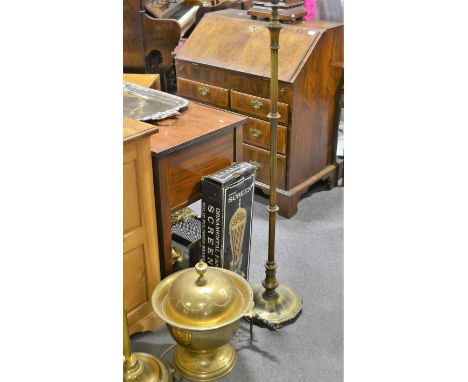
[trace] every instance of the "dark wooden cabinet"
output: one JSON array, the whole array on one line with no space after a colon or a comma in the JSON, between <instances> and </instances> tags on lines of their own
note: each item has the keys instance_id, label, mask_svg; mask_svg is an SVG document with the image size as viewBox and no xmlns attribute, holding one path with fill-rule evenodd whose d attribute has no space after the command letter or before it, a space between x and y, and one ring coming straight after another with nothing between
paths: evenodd
<instances>
[{"instance_id":1,"label":"dark wooden cabinet","mask_svg":"<svg viewBox=\"0 0 468 382\"><path fill-rule=\"evenodd\" d=\"M285 24L280 35L279 66L279 100L278 109L281 116L278 129L278 203L280 215L290 218L297 212L297 204L301 196L314 182L327 179L334 184L336 177L335 151L336 147L334 116L337 91L340 87L343 79L343 25L339 23L311 20ZM179 95L250 117L244 128L243 147L243 160L252 160L260 164L256 186L268 193L269 124L267 116L270 108L269 93L270 62L269 33L265 25L266 21L254 20L243 11L231 9L205 15L186 42L176 58L176 67Z\"/></svg>"},{"instance_id":2,"label":"dark wooden cabinet","mask_svg":"<svg viewBox=\"0 0 468 382\"><path fill-rule=\"evenodd\" d=\"M187 109L181 112L176 118L150 122L159 125L159 133L150 139L152 155L159 244L161 271L163 278L173 272L172 255L172 241L171 214L191 204L200 199L201 185L201 178L227 167L234 161L240 161L242 148L242 129L246 120L244 117L193 102L189 102Z\"/></svg>"}]
</instances>

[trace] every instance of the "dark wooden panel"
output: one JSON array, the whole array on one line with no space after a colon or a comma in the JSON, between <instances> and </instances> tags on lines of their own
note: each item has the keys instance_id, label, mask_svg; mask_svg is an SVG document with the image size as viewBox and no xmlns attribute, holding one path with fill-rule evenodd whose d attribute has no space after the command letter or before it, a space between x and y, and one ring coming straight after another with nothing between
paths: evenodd
<instances>
[{"instance_id":1,"label":"dark wooden panel","mask_svg":"<svg viewBox=\"0 0 468 382\"><path fill-rule=\"evenodd\" d=\"M143 29L141 16L139 12L140 10L140 0L124 0L123 5L123 67L125 72L138 73L144 73L145 69L145 62L143 40Z\"/></svg>"},{"instance_id":2,"label":"dark wooden panel","mask_svg":"<svg viewBox=\"0 0 468 382\"><path fill-rule=\"evenodd\" d=\"M271 58L269 32L264 22L250 19L247 20L224 16L225 12L243 13L232 10L228 10L208 14L202 19L178 54L179 59L194 62L202 62L215 67L222 67L234 71L248 73L262 77L269 77L271 70L270 62ZM288 82L292 81L297 69L318 35L301 28L284 28L279 37L279 46L291 46L295 49L280 49L278 54L279 58L279 69L278 78L282 81Z\"/></svg>"},{"instance_id":3,"label":"dark wooden panel","mask_svg":"<svg viewBox=\"0 0 468 382\"><path fill-rule=\"evenodd\" d=\"M267 116L270 110L271 104L271 100L263 98L237 92L231 90L231 109L244 113L269 120ZM279 120L280 123L287 124L288 122L288 105L280 102L278 102L278 111L281 116Z\"/></svg>"},{"instance_id":4,"label":"dark wooden panel","mask_svg":"<svg viewBox=\"0 0 468 382\"><path fill-rule=\"evenodd\" d=\"M336 137L336 93L343 78L343 25L339 23L311 20L302 20L284 24L280 36L280 76L278 100L281 126L278 130L279 182L283 188L281 207L288 217L295 213L300 196L315 182L332 177L334 156ZM229 109L256 119L243 127L243 160L256 159L259 163L264 161L264 167L268 166L269 133L268 114L270 110L269 68L270 58L269 44L265 40L261 50L258 46L266 30L266 20L252 20L245 11L224 10L206 16L186 43L176 59L176 68L178 77L230 90ZM259 171L260 181L257 185L269 182L268 168ZM223 33L199 33L203 28L210 31L223 30ZM255 65L248 64L253 57ZM289 61L282 61L286 56Z\"/></svg>"},{"instance_id":5,"label":"dark wooden panel","mask_svg":"<svg viewBox=\"0 0 468 382\"><path fill-rule=\"evenodd\" d=\"M217 137L184 151L179 152L172 156L168 164L168 182L171 186L171 191L168 199L172 210L187 201L198 198L200 194L200 181L202 176L215 172L228 166L234 161L234 130L230 130L224 135Z\"/></svg>"},{"instance_id":6,"label":"dark wooden panel","mask_svg":"<svg viewBox=\"0 0 468 382\"><path fill-rule=\"evenodd\" d=\"M223 111L199 104L190 101L187 110L182 111L180 115L175 118L171 118L161 121L152 121L151 124L155 124L159 126L159 133L154 135L150 138L151 148L153 156L163 156L188 144L192 144L203 136L216 133L221 129L230 128L234 126L239 126L245 122L246 117L231 113L227 113Z\"/></svg>"},{"instance_id":7,"label":"dark wooden panel","mask_svg":"<svg viewBox=\"0 0 468 382\"><path fill-rule=\"evenodd\" d=\"M177 56L176 61L176 68L177 76L211 85L220 86L225 88L243 93L256 95L257 97L269 98L270 86L270 80L266 77L260 77L247 74L234 72L221 68L212 67L201 64L196 64L180 60ZM292 100L292 85L286 82L280 81L278 98L280 102L291 104Z\"/></svg>"},{"instance_id":8,"label":"dark wooden panel","mask_svg":"<svg viewBox=\"0 0 468 382\"><path fill-rule=\"evenodd\" d=\"M270 147L270 123L257 119L253 118L249 118L243 129L244 129L243 140L246 143L263 148L268 150ZM286 155L287 127L278 124L277 129L277 149L278 153Z\"/></svg>"},{"instance_id":9,"label":"dark wooden panel","mask_svg":"<svg viewBox=\"0 0 468 382\"><path fill-rule=\"evenodd\" d=\"M144 54L145 52L145 57L148 57L147 71L152 73L156 71L161 73L167 71L171 66L173 62L172 52L178 44L181 37L181 26L176 20L166 19L156 19L144 13L143 18ZM154 63L152 57L155 53Z\"/></svg>"},{"instance_id":10,"label":"dark wooden panel","mask_svg":"<svg viewBox=\"0 0 468 382\"><path fill-rule=\"evenodd\" d=\"M203 102L208 103L211 105L227 108L229 107L229 90L219 87L211 85L193 81L181 78L177 78L177 85L178 93L180 96L189 98Z\"/></svg>"},{"instance_id":11,"label":"dark wooden panel","mask_svg":"<svg viewBox=\"0 0 468 382\"><path fill-rule=\"evenodd\" d=\"M257 168L256 179L262 183L269 184L269 160L270 152L266 150L260 149L256 147L245 144L243 144L243 160L249 162L255 162L261 167ZM286 161L286 157L282 155L278 154L277 157L277 188L285 189Z\"/></svg>"},{"instance_id":12,"label":"dark wooden panel","mask_svg":"<svg viewBox=\"0 0 468 382\"><path fill-rule=\"evenodd\" d=\"M217 171L228 166L236 159L238 136L237 130L242 131L240 127L227 130L195 144L193 140L185 149L179 149L159 158L153 156L153 162L155 191L158 213L158 231L160 254L161 273L166 276L172 272L171 251L171 213L194 202L200 198L200 183L201 177Z\"/></svg>"},{"instance_id":13,"label":"dark wooden panel","mask_svg":"<svg viewBox=\"0 0 468 382\"><path fill-rule=\"evenodd\" d=\"M335 36L343 33L342 26L327 31L322 35L314 49L311 56L298 77L296 86L294 90L293 101L292 127L289 138L290 150L288 154L289 165L287 183L289 189L307 180L314 174L319 172L329 164L330 148L333 144L333 138L329 130L333 129L334 95L330 91L331 87L336 89L339 80L338 71L331 66L335 51L343 51L342 39L335 40Z\"/></svg>"}]
</instances>

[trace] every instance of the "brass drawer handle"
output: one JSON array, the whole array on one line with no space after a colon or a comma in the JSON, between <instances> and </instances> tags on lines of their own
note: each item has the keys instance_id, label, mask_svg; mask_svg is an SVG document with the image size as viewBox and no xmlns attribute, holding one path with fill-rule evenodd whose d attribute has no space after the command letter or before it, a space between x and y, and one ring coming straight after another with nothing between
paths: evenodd
<instances>
[{"instance_id":1,"label":"brass drawer handle","mask_svg":"<svg viewBox=\"0 0 468 382\"><path fill-rule=\"evenodd\" d=\"M200 88L199 86L199 91L202 96L208 96L206 95L210 94L210 89L206 87L202 86Z\"/></svg>"},{"instance_id":2,"label":"brass drawer handle","mask_svg":"<svg viewBox=\"0 0 468 382\"><path fill-rule=\"evenodd\" d=\"M256 167L258 169L262 169L262 165L259 163L255 161L250 161L250 163Z\"/></svg>"},{"instance_id":3,"label":"brass drawer handle","mask_svg":"<svg viewBox=\"0 0 468 382\"><path fill-rule=\"evenodd\" d=\"M260 101L253 99L255 100L251 100L251 105L254 109L258 110L262 108L263 107L263 103Z\"/></svg>"},{"instance_id":4,"label":"brass drawer handle","mask_svg":"<svg viewBox=\"0 0 468 382\"><path fill-rule=\"evenodd\" d=\"M249 131L250 135L254 137L260 137L262 135L262 131L259 130L255 128L251 128Z\"/></svg>"}]
</instances>

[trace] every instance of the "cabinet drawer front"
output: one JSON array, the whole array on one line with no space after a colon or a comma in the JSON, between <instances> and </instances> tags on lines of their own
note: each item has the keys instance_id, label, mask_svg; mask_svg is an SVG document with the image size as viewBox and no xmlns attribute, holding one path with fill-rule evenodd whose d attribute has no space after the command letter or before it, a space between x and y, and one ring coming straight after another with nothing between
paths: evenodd
<instances>
[{"instance_id":1,"label":"cabinet drawer front","mask_svg":"<svg viewBox=\"0 0 468 382\"><path fill-rule=\"evenodd\" d=\"M229 90L223 88L210 85L181 78L177 78L177 83L178 95L203 102L220 107L229 108Z\"/></svg>"},{"instance_id":2,"label":"cabinet drawer front","mask_svg":"<svg viewBox=\"0 0 468 382\"><path fill-rule=\"evenodd\" d=\"M243 141L246 143L257 146L262 148L269 149L270 145L270 124L271 123L252 118L249 118L243 128ZM277 125L277 149L278 153L286 155L287 128L281 125Z\"/></svg>"},{"instance_id":3,"label":"cabinet drawer front","mask_svg":"<svg viewBox=\"0 0 468 382\"><path fill-rule=\"evenodd\" d=\"M252 162L256 162L256 164L261 166L257 170L256 175L256 179L262 183L269 184L269 160L270 152L266 150L260 149L243 143L243 161ZM285 156L278 154L277 157L277 188L285 189L286 160Z\"/></svg>"},{"instance_id":4,"label":"cabinet drawer front","mask_svg":"<svg viewBox=\"0 0 468 382\"><path fill-rule=\"evenodd\" d=\"M234 91L231 91L231 109L252 115L257 116L261 118L268 119L267 116L270 110L271 103L269 99L262 98ZM288 104L278 102L278 112L281 116L279 120L280 123L287 124L288 122L288 113L289 109Z\"/></svg>"}]
</instances>

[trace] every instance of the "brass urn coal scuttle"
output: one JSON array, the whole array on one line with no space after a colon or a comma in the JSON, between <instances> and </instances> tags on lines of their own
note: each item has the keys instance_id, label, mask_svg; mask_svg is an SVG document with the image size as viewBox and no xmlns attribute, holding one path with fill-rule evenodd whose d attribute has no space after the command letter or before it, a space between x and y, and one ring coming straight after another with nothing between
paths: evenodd
<instances>
[{"instance_id":1,"label":"brass urn coal scuttle","mask_svg":"<svg viewBox=\"0 0 468 382\"><path fill-rule=\"evenodd\" d=\"M229 373L235 366L237 359L236 351L230 342L238 327L242 317L247 315L252 311L253 303L253 290L246 280L234 272L219 268L209 267L201 260L195 267L176 272L163 280L155 289L152 296L152 303L155 313L165 321L170 332L177 344L173 359L174 366L185 378L196 381L211 381L219 379Z\"/></svg>"}]
</instances>

